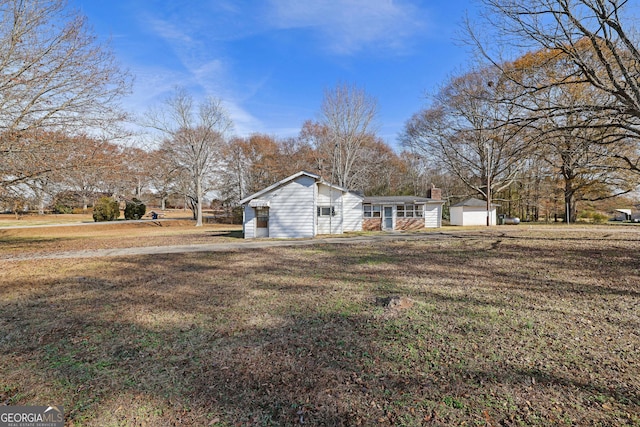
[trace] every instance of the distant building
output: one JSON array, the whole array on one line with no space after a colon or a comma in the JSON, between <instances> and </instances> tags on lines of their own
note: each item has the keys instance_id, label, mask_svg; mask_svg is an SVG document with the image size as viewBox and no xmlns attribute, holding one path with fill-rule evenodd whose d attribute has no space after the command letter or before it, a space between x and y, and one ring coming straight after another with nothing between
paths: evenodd
<instances>
[{"instance_id":1,"label":"distant building","mask_svg":"<svg viewBox=\"0 0 640 427\"><path fill-rule=\"evenodd\" d=\"M474 198L470 198L454 205L450 206L450 224L453 225L463 226L482 225L487 225L487 202L485 201ZM490 225L497 225L497 207L500 205L491 204L489 213L490 221Z\"/></svg>"}]
</instances>

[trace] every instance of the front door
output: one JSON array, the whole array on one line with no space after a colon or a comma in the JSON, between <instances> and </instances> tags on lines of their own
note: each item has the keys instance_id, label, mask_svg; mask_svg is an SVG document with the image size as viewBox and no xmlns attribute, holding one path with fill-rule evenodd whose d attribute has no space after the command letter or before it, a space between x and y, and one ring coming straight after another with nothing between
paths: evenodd
<instances>
[{"instance_id":1,"label":"front door","mask_svg":"<svg viewBox=\"0 0 640 427\"><path fill-rule=\"evenodd\" d=\"M392 230L393 228L393 208L390 206L385 206L383 210L383 230Z\"/></svg>"}]
</instances>

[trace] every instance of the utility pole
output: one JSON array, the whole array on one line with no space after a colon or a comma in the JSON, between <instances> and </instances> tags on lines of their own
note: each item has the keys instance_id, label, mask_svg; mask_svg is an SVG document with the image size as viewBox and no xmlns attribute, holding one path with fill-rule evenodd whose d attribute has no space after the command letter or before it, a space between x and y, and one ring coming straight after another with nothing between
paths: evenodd
<instances>
[{"instance_id":1,"label":"utility pole","mask_svg":"<svg viewBox=\"0 0 640 427\"><path fill-rule=\"evenodd\" d=\"M487 212L487 217L486 224L488 228L491 224L491 190L490 186L491 182L490 177L491 177L490 168L491 164L489 144L485 142L485 146L487 151L487 167L486 169L487 173L486 180L487 188L486 192L487 202L486 206Z\"/></svg>"},{"instance_id":2,"label":"utility pole","mask_svg":"<svg viewBox=\"0 0 640 427\"><path fill-rule=\"evenodd\" d=\"M330 230L329 234L333 234L333 230L332 225L334 207L333 206L333 189L334 177L336 162L336 151L338 148L338 143L336 142L334 146L333 153L332 167L330 187L330 201L329 224L329 230Z\"/></svg>"}]
</instances>

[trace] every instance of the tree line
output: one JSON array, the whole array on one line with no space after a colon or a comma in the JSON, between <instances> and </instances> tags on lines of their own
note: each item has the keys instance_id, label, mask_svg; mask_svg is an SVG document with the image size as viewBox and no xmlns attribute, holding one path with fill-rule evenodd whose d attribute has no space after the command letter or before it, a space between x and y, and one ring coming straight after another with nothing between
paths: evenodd
<instances>
[{"instance_id":1,"label":"tree line","mask_svg":"<svg viewBox=\"0 0 640 427\"><path fill-rule=\"evenodd\" d=\"M639 44L631 2L623 0L533 0L525 2L510 0L483 0L484 10L480 24L467 21L467 38L482 59L474 68L451 78L432 98L430 105L410 118L403 136L404 143L430 158L437 159L448 171L485 199L490 195L501 202L524 204L535 220L551 199L560 199L565 219L575 221L578 215L577 205L581 202L595 202L614 198L633 192L639 184L640 158L638 139L640 130ZM558 192L560 197L549 197Z\"/></svg>"},{"instance_id":2,"label":"tree line","mask_svg":"<svg viewBox=\"0 0 640 427\"><path fill-rule=\"evenodd\" d=\"M112 195L121 200L136 198L157 204L163 210L169 202L174 206L180 204L191 209L196 220L202 220L202 206L207 207L212 200L232 208L241 199L301 170L319 174L337 184L346 183L350 188L372 195L403 194L425 194L433 180L420 158L408 151L398 154L373 134L366 133L355 146L343 147L328 136L329 132L324 123L305 121L298 136L285 138L256 133L245 137L227 135L231 124L219 101L207 100L198 105L184 90L179 90L166 101L170 106L149 112L147 120L160 130L161 140L155 147L146 149L125 146L87 136L71 137L64 134L46 134L46 141L56 140L55 156L43 156L40 170L31 177L24 176L19 182L3 182L7 190L4 200L5 206L31 206L40 210L55 209L60 212L71 205L86 210L101 196ZM176 126L156 115L158 111L175 113L179 111L185 124Z\"/></svg>"},{"instance_id":3,"label":"tree line","mask_svg":"<svg viewBox=\"0 0 640 427\"><path fill-rule=\"evenodd\" d=\"M199 101L180 86L163 102L150 108L137 122L149 129L154 139L153 148L130 147L118 141L133 138L122 125L129 118L118 103L131 89L131 76L115 60L110 47L94 38L84 17L69 8L63 0L0 0L0 109L0 204L6 209L68 205L71 197L85 209L100 195L112 195L120 199L154 197L163 209L168 198L177 196L192 209L197 225L201 225L205 199L214 198L226 206L234 206L239 200L298 171L311 171L342 187L372 195L425 195L432 185L439 186L450 203L471 196L497 201L505 213L533 220L560 216L575 222L580 205L618 198L637 189L640 172L640 75L638 42L628 2L615 0L532 0L526 3L509 0L483 0L485 22L467 22L466 33L479 59L474 65L448 79L407 122L400 139L402 151L397 152L377 135L378 108L376 99L354 84L339 84L324 92L317 120L304 121L297 136L286 138L258 133L245 137L233 136L233 125L222 100L212 97Z\"/></svg>"}]
</instances>

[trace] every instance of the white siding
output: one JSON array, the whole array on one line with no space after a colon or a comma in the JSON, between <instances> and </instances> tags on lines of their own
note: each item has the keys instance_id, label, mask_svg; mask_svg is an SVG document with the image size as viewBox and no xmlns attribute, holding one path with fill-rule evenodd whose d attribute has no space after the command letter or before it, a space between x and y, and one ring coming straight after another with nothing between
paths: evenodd
<instances>
[{"instance_id":1,"label":"white siding","mask_svg":"<svg viewBox=\"0 0 640 427\"><path fill-rule=\"evenodd\" d=\"M270 199L269 224L269 236L275 238L290 238L313 237L315 233L314 221L315 219L315 208L314 204L315 194L315 180L309 176L303 175L294 180L260 197L264 199Z\"/></svg>"},{"instance_id":2,"label":"white siding","mask_svg":"<svg viewBox=\"0 0 640 427\"><path fill-rule=\"evenodd\" d=\"M477 225L486 225L487 217L487 212L486 208L478 207L470 207L468 206L464 207L451 207L451 225L458 225L468 226ZM496 209L494 208L491 212L491 225L496 225Z\"/></svg>"},{"instance_id":3,"label":"white siding","mask_svg":"<svg viewBox=\"0 0 640 427\"><path fill-rule=\"evenodd\" d=\"M426 204L424 213L425 223L425 228L437 228L441 227L442 209L442 204Z\"/></svg>"},{"instance_id":4,"label":"white siding","mask_svg":"<svg viewBox=\"0 0 640 427\"><path fill-rule=\"evenodd\" d=\"M358 231L362 231L362 221L363 217L362 204L362 200L359 196L348 192L343 195L343 232Z\"/></svg>"},{"instance_id":5,"label":"white siding","mask_svg":"<svg viewBox=\"0 0 640 427\"><path fill-rule=\"evenodd\" d=\"M343 218L342 191L323 184L318 184L317 203L317 207L333 207L335 210L335 216L331 217L318 217L316 214L317 224L317 234L342 234L343 224Z\"/></svg>"},{"instance_id":6,"label":"white siding","mask_svg":"<svg viewBox=\"0 0 640 427\"><path fill-rule=\"evenodd\" d=\"M351 231L358 231L362 229L362 198L356 195L320 182L318 176L306 173L298 173L244 200L243 227L245 238L257 238L257 233L256 224L256 210L250 206L253 200L258 199L260 205L269 206L268 236L272 238L305 238L312 237L318 234L342 234L344 230ZM317 207L334 207L335 216L317 217Z\"/></svg>"},{"instance_id":7,"label":"white siding","mask_svg":"<svg viewBox=\"0 0 640 427\"><path fill-rule=\"evenodd\" d=\"M317 200L318 206L327 206L332 203L335 205L340 203L343 194L342 190L336 189L322 183L318 183L318 196Z\"/></svg>"},{"instance_id":8,"label":"white siding","mask_svg":"<svg viewBox=\"0 0 640 427\"><path fill-rule=\"evenodd\" d=\"M495 208L491 210L490 221L490 225L497 225L497 208L496 210ZM486 226L486 215L485 218L485 223L484 223Z\"/></svg>"},{"instance_id":9,"label":"white siding","mask_svg":"<svg viewBox=\"0 0 640 427\"><path fill-rule=\"evenodd\" d=\"M457 207L451 207L450 210L450 224L460 226L464 225L463 220L463 208L464 207L461 206Z\"/></svg>"},{"instance_id":10,"label":"white siding","mask_svg":"<svg viewBox=\"0 0 640 427\"><path fill-rule=\"evenodd\" d=\"M255 209L246 204L244 207L243 222L244 239L250 239L255 238Z\"/></svg>"}]
</instances>

